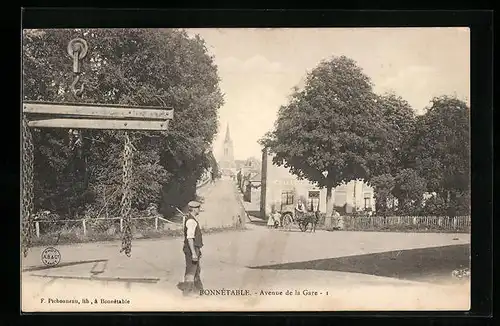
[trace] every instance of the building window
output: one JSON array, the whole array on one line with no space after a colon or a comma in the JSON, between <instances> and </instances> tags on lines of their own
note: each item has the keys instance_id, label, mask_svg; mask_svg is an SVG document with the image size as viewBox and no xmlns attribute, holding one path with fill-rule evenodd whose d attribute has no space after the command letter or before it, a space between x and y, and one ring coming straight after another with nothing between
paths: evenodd
<instances>
[{"instance_id":1,"label":"building window","mask_svg":"<svg viewBox=\"0 0 500 326\"><path fill-rule=\"evenodd\" d=\"M313 212L319 210L320 191L309 191L308 194L308 198L307 207L308 211Z\"/></svg>"},{"instance_id":2,"label":"building window","mask_svg":"<svg viewBox=\"0 0 500 326\"><path fill-rule=\"evenodd\" d=\"M337 206L342 206L346 204L347 202L347 194L345 191L339 190L336 189L334 195L334 205Z\"/></svg>"},{"instance_id":3,"label":"building window","mask_svg":"<svg viewBox=\"0 0 500 326\"><path fill-rule=\"evenodd\" d=\"M366 209L370 207L371 207L370 199L369 197L365 197L364 200L364 208Z\"/></svg>"},{"instance_id":4,"label":"building window","mask_svg":"<svg viewBox=\"0 0 500 326\"><path fill-rule=\"evenodd\" d=\"M226 155L228 155L228 150L226 147L224 150L224 155L228 156Z\"/></svg>"},{"instance_id":5,"label":"building window","mask_svg":"<svg viewBox=\"0 0 500 326\"><path fill-rule=\"evenodd\" d=\"M282 205L290 205L294 203L294 192L292 191L283 191L282 194Z\"/></svg>"}]
</instances>

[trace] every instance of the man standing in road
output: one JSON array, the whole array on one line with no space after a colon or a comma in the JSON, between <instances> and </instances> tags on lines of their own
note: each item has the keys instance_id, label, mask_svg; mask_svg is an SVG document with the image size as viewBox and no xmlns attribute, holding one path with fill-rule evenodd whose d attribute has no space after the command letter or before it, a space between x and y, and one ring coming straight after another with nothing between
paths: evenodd
<instances>
[{"instance_id":1,"label":"man standing in road","mask_svg":"<svg viewBox=\"0 0 500 326\"><path fill-rule=\"evenodd\" d=\"M189 212L185 217L184 226L184 237L183 252L185 256L185 265L186 263L184 282L179 288L182 290L184 295L196 294L203 290L203 285L200 277L201 269L200 265L201 253L201 249L203 246L202 233L198 222L196 218L200 211L200 203L195 201L188 202Z\"/></svg>"}]
</instances>

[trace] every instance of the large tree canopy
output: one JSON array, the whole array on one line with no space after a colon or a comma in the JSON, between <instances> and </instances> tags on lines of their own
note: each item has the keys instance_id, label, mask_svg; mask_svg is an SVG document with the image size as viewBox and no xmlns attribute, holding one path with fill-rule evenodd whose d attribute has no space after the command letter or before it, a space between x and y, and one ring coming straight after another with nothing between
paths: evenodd
<instances>
[{"instance_id":1,"label":"large tree canopy","mask_svg":"<svg viewBox=\"0 0 500 326\"><path fill-rule=\"evenodd\" d=\"M400 169L409 167L408 146L415 132L416 124L416 117L415 112L408 102L401 97L391 93L378 96L378 107L381 111L385 122L384 126L385 130L385 143L386 149L384 152L386 165L385 173L397 174Z\"/></svg>"},{"instance_id":2,"label":"large tree canopy","mask_svg":"<svg viewBox=\"0 0 500 326\"><path fill-rule=\"evenodd\" d=\"M469 187L469 121L468 108L462 101L447 97L434 98L432 107L423 116L417 116L407 101L393 94L376 95L373 91L371 81L352 59L342 56L322 62L306 76L305 86L301 89L295 88L287 104L280 108L274 128L260 142L274 155L273 163L287 168L300 179L306 179L327 188L327 215L330 208L328 204L332 187L354 179L363 179L375 187L378 210L385 214L387 210L385 203L392 196L397 198L403 212L415 214L419 212L425 190L451 194L451 199L460 197L462 202L466 200ZM325 178L323 171L329 172Z\"/></svg>"},{"instance_id":3,"label":"large tree canopy","mask_svg":"<svg viewBox=\"0 0 500 326\"><path fill-rule=\"evenodd\" d=\"M431 106L425 114L419 117L415 134L410 147L413 166L427 181L428 191L440 193L446 192L457 193L462 193L470 191L470 132L469 109L466 103L453 97L444 96L434 98Z\"/></svg>"},{"instance_id":4,"label":"large tree canopy","mask_svg":"<svg viewBox=\"0 0 500 326\"><path fill-rule=\"evenodd\" d=\"M75 37L82 37L89 43L89 50L81 69L85 87L81 101L97 103L166 106L176 109L169 132L130 132L135 147L133 185L134 189L133 208L142 209L150 202L161 202L162 193L174 193L178 195L164 197L163 206L180 205L194 196L195 183L212 159L206 155L218 128L218 109L223 103L223 97L219 88L219 77L212 57L208 54L203 40L198 37L191 38L181 30L117 29L69 30L25 30L23 41L23 99L56 102L75 101L69 90L72 80L72 62L66 51L68 41ZM86 186L75 187L78 183L80 170L72 168L73 154L68 145L67 129L40 129L35 132L35 186L37 207L63 212L71 206L100 205L105 200L117 209L121 192L121 166L123 143L123 132L111 131L83 131L87 161L86 166L89 175ZM171 191L180 188L184 191Z\"/></svg>"},{"instance_id":5,"label":"large tree canopy","mask_svg":"<svg viewBox=\"0 0 500 326\"><path fill-rule=\"evenodd\" d=\"M274 130L261 142L275 154L272 162L288 167L292 173L301 178L305 178L326 187L334 187L345 181L360 178L368 178L375 172L386 167L383 144L387 134L382 113L377 106L377 97L372 91L371 82L354 61L346 57L335 57L330 60L321 62L307 77L304 90L295 89L288 104L280 108ZM328 171L328 177L324 178L322 171Z\"/></svg>"},{"instance_id":6,"label":"large tree canopy","mask_svg":"<svg viewBox=\"0 0 500 326\"><path fill-rule=\"evenodd\" d=\"M310 180L327 189L331 194L331 188L354 179L363 179L369 181L372 177L392 172L396 167L397 153L404 139L402 135L411 132L413 113L408 103L393 95L378 96L373 92L371 81L351 58L340 56L320 63L306 78L305 87L301 90L295 89L288 104L281 107L274 130L262 140L262 145L268 148L274 154L273 163L287 167L296 176ZM323 176L323 171L328 171L327 178ZM327 215L330 208L328 204Z\"/></svg>"},{"instance_id":7,"label":"large tree canopy","mask_svg":"<svg viewBox=\"0 0 500 326\"><path fill-rule=\"evenodd\" d=\"M392 193L398 200L399 205L398 209L400 213L407 214L414 214L419 213L419 208L426 190L426 180L420 176L414 169L401 169L395 177L395 184Z\"/></svg>"}]
</instances>

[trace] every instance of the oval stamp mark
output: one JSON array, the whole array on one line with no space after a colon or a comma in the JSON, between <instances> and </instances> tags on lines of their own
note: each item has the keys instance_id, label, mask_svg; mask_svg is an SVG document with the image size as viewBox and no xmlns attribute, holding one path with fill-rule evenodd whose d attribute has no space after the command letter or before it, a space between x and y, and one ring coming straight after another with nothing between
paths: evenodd
<instances>
[{"instance_id":1,"label":"oval stamp mark","mask_svg":"<svg viewBox=\"0 0 500 326\"><path fill-rule=\"evenodd\" d=\"M55 266L59 264L61 259L61 255L59 251L55 248L53 247L49 247L45 249L44 249L41 256L41 259L44 265L49 266Z\"/></svg>"}]
</instances>

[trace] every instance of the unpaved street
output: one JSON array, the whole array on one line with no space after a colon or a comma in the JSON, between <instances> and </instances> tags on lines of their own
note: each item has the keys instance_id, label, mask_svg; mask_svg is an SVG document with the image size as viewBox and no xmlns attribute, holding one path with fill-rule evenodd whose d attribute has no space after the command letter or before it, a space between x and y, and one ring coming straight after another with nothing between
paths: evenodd
<instances>
[{"instance_id":1,"label":"unpaved street","mask_svg":"<svg viewBox=\"0 0 500 326\"><path fill-rule=\"evenodd\" d=\"M229 231L205 235L202 262L202 278L206 289L248 289L250 296L219 295L205 296L195 299L183 298L175 286L183 277L184 258L181 252L182 238L171 238L148 240L134 240L131 258L119 253L121 242L92 243L56 246L61 254L61 261L56 268L47 268L39 261L43 248L33 248L27 258L23 259L23 298L24 310L141 310L180 311L191 310L253 310L300 309L304 310L397 309L468 309L469 283L454 282L450 277L452 270L468 263L469 234L382 233L372 232L285 232L247 223L247 231ZM200 192L205 198L204 210L200 217L200 224L215 227L227 225L242 212L231 180L219 180L217 184L208 186ZM128 298L130 304L47 304L47 298ZM294 295L285 295L289 289ZM197 300L194 306L190 300ZM263 290L271 294L259 293Z\"/></svg>"}]
</instances>

